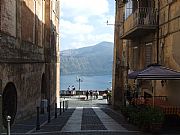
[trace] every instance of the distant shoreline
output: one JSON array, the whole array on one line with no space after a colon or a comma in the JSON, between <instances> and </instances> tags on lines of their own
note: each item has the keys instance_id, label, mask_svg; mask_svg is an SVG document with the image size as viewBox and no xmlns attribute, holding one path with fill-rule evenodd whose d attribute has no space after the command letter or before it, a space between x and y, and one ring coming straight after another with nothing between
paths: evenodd
<instances>
[{"instance_id":1,"label":"distant shoreline","mask_svg":"<svg viewBox=\"0 0 180 135\"><path fill-rule=\"evenodd\" d=\"M111 74L60 74L60 76L100 76L109 75L113 75Z\"/></svg>"},{"instance_id":2,"label":"distant shoreline","mask_svg":"<svg viewBox=\"0 0 180 135\"><path fill-rule=\"evenodd\" d=\"M69 86L71 87L73 86L77 89L75 90L79 89L79 83L77 79L78 78L76 77L81 78L82 82L80 82L80 89L85 90L106 90L108 88L110 89L112 86L112 74L104 75L79 75L73 74L75 75L61 75L60 78L60 89L62 90L66 90Z\"/></svg>"}]
</instances>

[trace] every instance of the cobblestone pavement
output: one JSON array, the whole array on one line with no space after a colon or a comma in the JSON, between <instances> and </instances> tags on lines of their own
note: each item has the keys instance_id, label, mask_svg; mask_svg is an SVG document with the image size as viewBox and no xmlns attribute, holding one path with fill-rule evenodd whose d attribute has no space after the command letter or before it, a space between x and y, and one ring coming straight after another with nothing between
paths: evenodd
<instances>
[{"instance_id":1,"label":"cobblestone pavement","mask_svg":"<svg viewBox=\"0 0 180 135\"><path fill-rule=\"evenodd\" d=\"M96 114L94 110L91 108L84 108L83 110L82 119L81 126L81 130L106 130L106 129L102 122Z\"/></svg>"},{"instance_id":2,"label":"cobblestone pavement","mask_svg":"<svg viewBox=\"0 0 180 135\"><path fill-rule=\"evenodd\" d=\"M35 120L30 120L25 122L24 125L29 125L29 127L27 126L23 126L23 123L19 124L16 128L12 128L12 134L20 135L24 134L28 134L49 135L148 135L147 133L143 133L141 132L135 127L129 124L120 113L111 109L107 104L106 100L99 97L99 99L85 100L80 100L80 97L73 97L64 99L69 101L69 108L64 112L56 118L52 118L50 123L47 123L46 118L47 120L47 116L44 116L44 121L42 115L41 118L41 126L40 130L35 130ZM168 132L167 135L171 135Z\"/></svg>"}]
</instances>

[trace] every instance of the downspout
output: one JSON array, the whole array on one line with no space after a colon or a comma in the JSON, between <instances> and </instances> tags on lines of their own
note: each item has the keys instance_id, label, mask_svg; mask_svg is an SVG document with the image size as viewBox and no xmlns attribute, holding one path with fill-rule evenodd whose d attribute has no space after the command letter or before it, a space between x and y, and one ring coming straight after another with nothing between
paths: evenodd
<instances>
[{"instance_id":1,"label":"downspout","mask_svg":"<svg viewBox=\"0 0 180 135\"><path fill-rule=\"evenodd\" d=\"M2 109L2 93L0 93L0 135L1 135L1 134L3 131L3 123L2 120L3 122ZM1 86L0 85L0 87L1 87Z\"/></svg>"},{"instance_id":2,"label":"downspout","mask_svg":"<svg viewBox=\"0 0 180 135\"><path fill-rule=\"evenodd\" d=\"M37 23L36 25L37 21L37 11L36 7L37 9L36 0L34 0L34 7L35 5L34 10L35 10L34 13L35 11L34 15L35 13L34 18L35 16L34 20L35 22L34 26L35 24L34 29L35 29L34 32L34 45L37 46L38 45L37 38Z\"/></svg>"},{"instance_id":3,"label":"downspout","mask_svg":"<svg viewBox=\"0 0 180 135\"><path fill-rule=\"evenodd\" d=\"M159 0L158 0L158 4L157 15L157 36L156 41L157 39L156 43L158 44L156 44L157 54L157 64L159 64L159 20L160 8L160 4Z\"/></svg>"}]
</instances>

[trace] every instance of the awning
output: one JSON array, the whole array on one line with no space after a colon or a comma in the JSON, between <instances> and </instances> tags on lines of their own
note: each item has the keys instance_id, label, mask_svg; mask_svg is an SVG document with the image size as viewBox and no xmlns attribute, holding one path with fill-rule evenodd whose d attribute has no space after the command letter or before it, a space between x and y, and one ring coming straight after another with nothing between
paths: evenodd
<instances>
[{"instance_id":1,"label":"awning","mask_svg":"<svg viewBox=\"0 0 180 135\"><path fill-rule=\"evenodd\" d=\"M132 78L128 78L130 79L135 78L133 79L144 80L180 80L180 72L174 70L166 67L160 66L162 65L153 64L151 65L150 65L146 68L140 71L141 72L136 71L129 74L128 77L130 76ZM155 83L157 82L153 81L153 105L154 107L154 102L155 90L156 92L155 87Z\"/></svg>"},{"instance_id":2,"label":"awning","mask_svg":"<svg viewBox=\"0 0 180 135\"><path fill-rule=\"evenodd\" d=\"M135 71L129 74L128 73L128 78L131 79L139 79L154 80L179 80L180 78L180 72L174 70L166 67L164 67L160 65L154 64L155 65L151 65L144 69L140 71Z\"/></svg>"}]
</instances>

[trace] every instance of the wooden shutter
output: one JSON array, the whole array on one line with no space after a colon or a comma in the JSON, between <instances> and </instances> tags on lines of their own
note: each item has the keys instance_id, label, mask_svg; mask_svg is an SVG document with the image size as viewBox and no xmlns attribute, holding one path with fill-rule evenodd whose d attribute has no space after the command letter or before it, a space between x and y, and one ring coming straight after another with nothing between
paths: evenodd
<instances>
[{"instance_id":1,"label":"wooden shutter","mask_svg":"<svg viewBox=\"0 0 180 135\"><path fill-rule=\"evenodd\" d=\"M138 47L134 47L133 50L133 68L136 69L137 69L138 61Z\"/></svg>"},{"instance_id":2,"label":"wooden shutter","mask_svg":"<svg viewBox=\"0 0 180 135\"><path fill-rule=\"evenodd\" d=\"M145 64L146 66L152 63L152 43L147 43L145 47Z\"/></svg>"}]
</instances>

